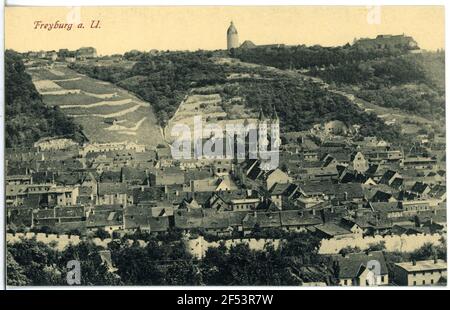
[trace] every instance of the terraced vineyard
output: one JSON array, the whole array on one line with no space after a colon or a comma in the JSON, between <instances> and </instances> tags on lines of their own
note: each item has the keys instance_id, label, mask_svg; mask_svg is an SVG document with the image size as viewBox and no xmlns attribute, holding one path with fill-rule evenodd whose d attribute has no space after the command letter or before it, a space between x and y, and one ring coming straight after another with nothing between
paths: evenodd
<instances>
[{"instance_id":1,"label":"terraced vineyard","mask_svg":"<svg viewBox=\"0 0 450 310\"><path fill-rule=\"evenodd\" d=\"M161 131L150 104L138 98L127 91L107 82L97 80L78 73L68 68L63 64L56 64L52 67L40 67L28 68L27 72L32 76L33 82L47 105L60 107L63 112L73 117L77 122L83 126L83 131L90 142L96 142L100 143L129 141L153 147L163 142Z\"/></svg>"},{"instance_id":2,"label":"terraced vineyard","mask_svg":"<svg viewBox=\"0 0 450 310\"><path fill-rule=\"evenodd\" d=\"M234 123L243 125L245 121L256 121L257 114L242 105L232 104L228 103L227 107L227 111L224 109L223 100L219 93L204 94L204 92L211 92L206 87L192 90L181 103L174 115L169 121L164 131L166 140L170 142L173 140L171 133L173 127L178 124L188 125L193 136L194 134L194 116L202 116L202 126L207 126L208 124L212 124L220 126L220 128L225 128L227 124L234 124ZM209 134L203 127L203 138L209 138ZM239 110L235 118L230 111L237 108Z\"/></svg>"}]
</instances>

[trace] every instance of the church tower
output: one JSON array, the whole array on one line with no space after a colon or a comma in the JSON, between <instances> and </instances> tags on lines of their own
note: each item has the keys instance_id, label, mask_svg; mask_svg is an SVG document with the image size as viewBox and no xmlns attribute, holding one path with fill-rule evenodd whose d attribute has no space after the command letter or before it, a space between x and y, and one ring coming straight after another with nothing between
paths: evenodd
<instances>
[{"instance_id":1,"label":"church tower","mask_svg":"<svg viewBox=\"0 0 450 310\"><path fill-rule=\"evenodd\" d=\"M238 32L237 31L232 21L231 21L230 25L227 31L227 49L229 50L233 48L238 48L239 46Z\"/></svg>"}]
</instances>

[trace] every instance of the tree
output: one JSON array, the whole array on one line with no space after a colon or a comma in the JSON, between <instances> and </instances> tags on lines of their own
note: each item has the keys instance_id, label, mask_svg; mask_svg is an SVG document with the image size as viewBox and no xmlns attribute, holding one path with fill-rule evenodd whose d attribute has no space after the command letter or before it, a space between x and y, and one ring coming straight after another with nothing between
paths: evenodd
<instances>
[{"instance_id":1,"label":"tree","mask_svg":"<svg viewBox=\"0 0 450 310\"><path fill-rule=\"evenodd\" d=\"M347 246L343 248L339 251L339 254L345 256L352 253L360 253L361 251L362 250L358 247Z\"/></svg>"},{"instance_id":2,"label":"tree","mask_svg":"<svg viewBox=\"0 0 450 310\"><path fill-rule=\"evenodd\" d=\"M7 250L6 261L7 283L7 285L14 286L23 286L30 285L30 281L25 274L24 268L19 264L17 262L12 255L9 250Z\"/></svg>"},{"instance_id":3,"label":"tree","mask_svg":"<svg viewBox=\"0 0 450 310\"><path fill-rule=\"evenodd\" d=\"M98 228L95 232L94 235L94 237L97 237L103 240L107 238L109 238L112 236L102 228Z\"/></svg>"},{"instance_id":4,"label":"tree","mask_svg":"<svg viewBox=\"0 0 450 310\"><path fill-rule=\"evenodd\" d=\"M368 248L366 250L367 253L374 251L382 251L386 250L386 248L385 241L379 241L381 242L369 244Z\"/></svg>"},{"instance_id":5,"label":"tree","mask_svg":"<svg viewBox=\"0 0 450 310\"><path fill-rule=\"evenodd\" d=\"M78 141L83 141L81 133L82 128L73 122L73 119L65 115L57 108L49 107L43 103L40 95L36 89L31 79L30 75L27 74L20 54L11 50L5 50L5 129L6 147L25 146L30 146L39 139L43 137L63 135L73 138Z\"/></svg>"}]
</instances>

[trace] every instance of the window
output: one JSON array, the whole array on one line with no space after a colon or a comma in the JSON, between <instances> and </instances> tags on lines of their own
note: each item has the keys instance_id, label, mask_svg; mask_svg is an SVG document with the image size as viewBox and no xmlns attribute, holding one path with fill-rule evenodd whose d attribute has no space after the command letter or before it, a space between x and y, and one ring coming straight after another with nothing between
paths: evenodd
<instances>
[{"instance_id":1,"label":"window","mask_svg":"<svg viewBox=\"0 0 450 310\"><path fill-rule=\"evenodd\" d=\"M417 284L415 280L413 283L413 286L417 286L415 285Z\"/></svg>"},{"instance_id":2,"label":"window","mask_svg":"<svg viewBox=\"0 0 450 310\"><path fill-rule=\"evenodd\" d=\"M431 284L434 284L434 280L432 278L430 281Z\"/></svg>"},{"instance_id":3,"label":"window","mask_svg":"<svg viewBox=\"0 0 450 310\"><path fill-rule=\"evenodd\" d=\"M426 283L425 279L424 281L423 279L422 284L425 285Z\"/></svg>"},{"instance_id":4,"label":"window","mask_svg":"<svg viewBox=\"0 0 450 310\"><path fill-rule=\"evenodd\" d=\"M381 276L381 281L384 282L385 280L385 276L383 276L385 275Z\"/></svg>"}]
</instances>

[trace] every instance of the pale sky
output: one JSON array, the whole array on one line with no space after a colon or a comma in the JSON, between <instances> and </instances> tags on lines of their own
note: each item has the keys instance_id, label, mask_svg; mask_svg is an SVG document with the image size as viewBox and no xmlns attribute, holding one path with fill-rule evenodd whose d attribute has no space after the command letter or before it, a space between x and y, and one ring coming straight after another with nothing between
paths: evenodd
<instances>
[{"instance_id":1,"label":"pale sky","mask_svg":"<svg viewBox=\"0 0 450 310\"><path fill-rule=\"evenodd\" d=\"M35 7L31 8L13 7L5 7L5 47L19 51L38 50L57 50L61 48L76 49L83 46L94 46L101 55L121 53L134 49L141 50L203 50L226 49L226 31L232 19L238 31L240 44L245 40L250 40L257 44L283 43L290 45L304 44L309 45L319 44L325 46L341 45L361 37L374 37L378 34L405 34L413 37L422 49L433 50L445 47L444 38L444 6L383 6L379 10L364 6L360 7L340 6L286 6L254 7L224 6L210 7L199 6L195 7L107 7L103 8L85 7L78 10L64 7L56 8ZM79 29L73 26L72 30L59 29L47 30L34 28L34 21L49 23L83 22L85 29ZM91 20L100 20L100 29L90 29Z\"/></svg>"}]
</instances>

